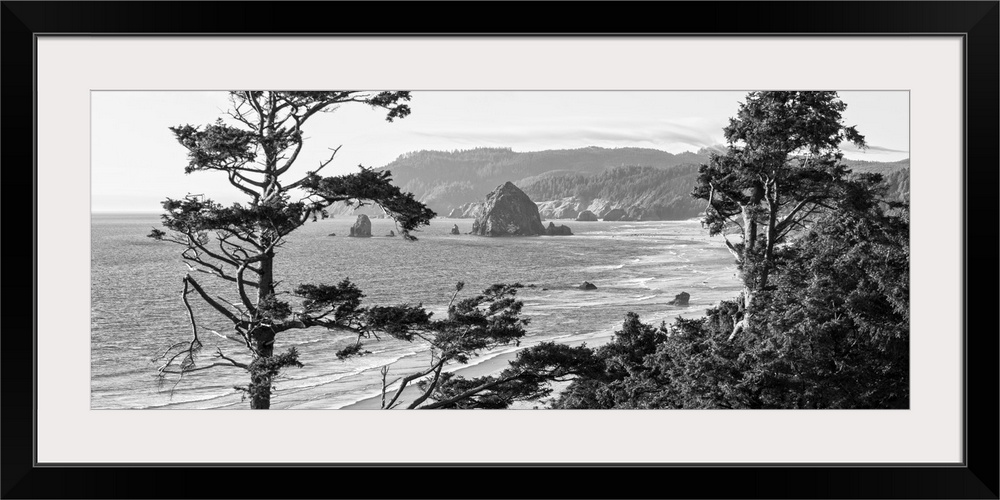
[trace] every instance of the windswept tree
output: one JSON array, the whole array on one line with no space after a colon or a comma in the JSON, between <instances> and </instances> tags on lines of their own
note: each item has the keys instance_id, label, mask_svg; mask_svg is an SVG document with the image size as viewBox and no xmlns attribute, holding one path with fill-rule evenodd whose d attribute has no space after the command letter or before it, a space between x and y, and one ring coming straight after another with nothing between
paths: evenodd
<instances>
[{"instance_id":1,"label":"windswept tree","mask_svg":"<svg viewBox=\"0 0 1000 500\"><path fill-rule=\"evenodd\" d=\"M409 92L323 91L319 92L230 91L228 118L200 127L186 125L170 128L179 143L189 152L185 173L214 171L226 176L232 186L247 197L246 202L225 206L196 196L164 200L162 222L168 231L153 228L150 237L179 244L190 271L183 278L183 301L190 319L191 339L172 346L164 353L160 374L179 374L221 367L242 369L249 373L249 383L241 388L253 409L269 409L273 380L283 368L302 365L294 348L279 354L274 353L275 337L291 330L319 326L334 329L365 329L368 310L360 306L360 292L348 280L336 285L301 286L298 290L314 306L294 311L291 304L280 299L273 267L276 254L288 235L338 201L352 204L377 203L397 222L404 237L414 239L410 232L427 223L436 214L391 183L389 171L378 172L363 168L354 174L324 177L318 173L333 161L338 148L314 170L289 178L304 144L303 129L311 118L345 104L365 105L385 111L388 122L409 115ZM227 337L244 347L248 360L216 350L212 363L200 364L197 355L203 344L189 297L192 292L232 325ZM209 293L196 276L204 276L228 284L231 296L221 298Z\"/></svg>"},{"instance_id":2,"label":"windswept tree","mask_svg":"<svg viewBox=\"0 0 1000 500\"><path fill-rule=\"evenodd\" d=\"M460 282L448 307L447 317L437 320L415 308L405 316L392 309L372 308L369 314L369 331L382 331L399 340L423 342L431 348L427 367L389 381L390 366L383 367L381 409L405 408L412 409L505 408L515 401L536 400L550 393L549 382L562 380L580 372L586 363L577 356L587 356L578 349L546 343L521 351L509 367L499 375L467 379L443 372L445 367L454 363L464 364L479 353L503 346L518 345L526 333L525 326L530 322L519 314L524 303L515 298L520 284L496 284L471 297L454 301L464 285ZM417 389L412 398L400 399L407 387ZM358 341L373 335L360 331ZM351 355L358 349L351 348Z\"/></svg>"},{"instance_id":3,"label":"windswept tree","mask_svg":"<svg viewBox=\"0 0 1000 500\"><path fill-rule=\"evenodd\" d=\"M596 372L582 373L556 401L555 408L660 408L683 409L728 408L892 409L909 407L909 212L907 206L890 204L888 208L875 206L866 211L829 212L783 249L781 271L773 275L770 287L757 293L757 325L734 339L729 338L739 317L738 304L727 300L707 310L705 318L677 318L670 326L645 325L630 313L612 341L593 351L593 357L604 366Z\"/></svg>"},{"instance_id":4,"label":"windswept tree","mask_svg":"<svg viewBox=\"0 0 1000 500\"><path fill-rule=\"evenodd\" d=\"M500 381L475 379L457 395L453 389L464 380L444 372L446 365L465 362L484 351L521 342L528 321L520 316L522 302L515 298L519 284L495 284L475 296L456 300L464 285L459 283L444 318L437 319L420 304L366 305L362 291L346 278L336 284L303 284L281 291L274 272L274 258L288 235L309 221L326 214L325 209L334 203L377 204L396 221L404 238L415 240L411 232L435 216L434 212L392 184L390 172L363 168L355 174L323 177L318 173L333 161L338 148L314 170L292 178L291 170L303 146L303 127L311 117L346 103L364 104L387 112L387 121L408 116L410 93L344 91L312 92L231 91L229 118L201 127L187 125L171 128L178 142L189 151L185 172L216 171L226 176L232 186L247 196L246 202L225 206L197 196L165 200L162 221L168 231L154 228L148 236L180 245L189 270L182 280L182 299L190 321L190 338L169 347L161 357L160 376L221 368L245 370L250 378L245 386L235 387L249 399L251 409L269 409L274 380L285 367L303 367L295 348L275 354L277 336L310 327L355 334L357 340L335 353L340 359L367 354L363 342L388 338L428 345L430 357L428 367L389 381L390 366L383 369L383 408L454 408L485 391L506 391L506 401L535 398L547 393L546 383L567 373L552 366L562 360L557 354L546 362L538 358L520 363L515 374L505 373ZM232 327L224 336L241 347L237 355L217 349L204 363L200 327L188 296L194 293ZM229 288L228 297L214 294L220 284ZM207 290L196 275L217 282ZM413 398L403 396L408 387L419 389ZM476 398L463 407L479 407ZM294 304L280 298L291 295Z\"/></svg>"},{"instance_id":5,"label":"windswept tree","mask_svg":"<svg viewBox=\"0 0 1000 500\"><path fill-rule=\"evenodd\" d=\"M845 126L841 116L847 105L833 91L777 91L773 92L750 92L724 131L728 146L724 154L713 154L708 164L702 166L693 196L708 201L703 221L713 235L722 234L726 245L737 261L743 284L741 307L742 317L733 328L731 338L752 324L755 293L768 287L770 276L777 264L776 253L792 232L805 228L822 213L839 210L864 209L874 201L881 177L874 174L855 176L841 162L843 155L839 148L844 141L866 148L864 137L852 126ZM740 233L740 241L730 241L726 234Z\"/></svg>"}]
</instances>

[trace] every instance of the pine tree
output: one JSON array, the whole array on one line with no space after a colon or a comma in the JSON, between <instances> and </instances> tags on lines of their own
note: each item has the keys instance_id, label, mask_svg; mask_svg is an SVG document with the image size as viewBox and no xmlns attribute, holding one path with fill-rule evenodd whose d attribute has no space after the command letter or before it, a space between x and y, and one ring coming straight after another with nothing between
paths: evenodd
<instances>
[{"instance_id":1,"label":"pine tree","mask_svg":"<svg viewBox=\"0 0 1000 500\"><path fill-rule=\"evenodd\" d=\"M302 285L294 291L308 303L302 311L294 311L289 303L279 299L274 268L276 254L288 235L338 201L352 204L377 203L397 222L404 237L414 240L410 232L427 223L436 214L391 183L391 173L363 168L355 174L321 177L319 172L333 161L338 148L315 170L293 180L288 178L304 144L303 128L312 117L345 104L359 104L386 111L388 122L408 116L410 92L323 91L319 92L231 91L228 118L200 127L186 125L170 128L179 143L189 152L185 173L212 171L224 173L233 187L248 197L246 202L225 206L195 195L163 201L163 224L170 232L154 228L149 237L179 244L190 271L183 278L183 301L190 319L192 339L172 345L164 354L160 374L179 374L220 367L240 368L249 373L249 384L236 388L244 392L252 409L269 409L273 380L283 368L303 366L294 347L277 355L274 350L275 337L291 330L317 326L368 333L367 309L360 306L361 292L347 280L335 285ZM199 364L197 356L203 344L189 297L192 292L233 325L228 337L242 345L250 359L244 362L218 349L211 364ZM224 300L207 292L195 275L204 275L229 285L232 295ZM305 195L293 202L293 189Z\"/></svg>"},{"instance_id":2,"label":"pine tree","mask_svg":"<svg viewBox=\"0 0 1000 500\"><path fill-rule=\"evenodd\" d=\"M751 324L755 293L767 288L770 274L775 266L775 249L784 242L793 231L804 228L818 216L840 204L870 199L878 179L852 177L848 168L840 162L844 154L839 149L841 143L846 141L865 148L864 137L852 126L842 125L842 113L847 107L834 91L778 91L773 92L751 92L724 130L728 146L725 154L713 154L709 163L702 166L693 195L708 202L703 221L712 235L723 234L726 245L736 259L744 286L742 301L743 318L733 328L732 337ZM732 243L724 233L734 228L738 230L742 241Z\"/></svg>"}]
</instances>

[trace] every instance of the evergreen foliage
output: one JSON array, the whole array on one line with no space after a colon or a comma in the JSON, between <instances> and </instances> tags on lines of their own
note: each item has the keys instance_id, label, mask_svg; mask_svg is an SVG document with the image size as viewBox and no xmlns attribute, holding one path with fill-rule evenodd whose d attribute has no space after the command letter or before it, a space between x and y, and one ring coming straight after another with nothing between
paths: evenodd
<instances>
[{"instance_id":1,"label":"evergreen foliage","mask_svg":"<svg viewBox=\"0 0 1000 500\"><path fill-rule=\"evenodd\" d=\"M225 206L197 195L163 201L163 229L153 228L148 237L184 246L181 255L191 271L183 277L183 300L190 318L192 341L175 343L161 356L167 361L158 369L161 376L214 368L239 368L249 373L250 383L236 388L249 397L251 409L269 409L273 383L283 368L303 366L294 347L282 353L273 352L278 335L291 330L319 326L334 329L372 329L387 325L369 325L364 321L371 310L360 307L361 292L346 279L334 288L322 285L300 285L296 290L304 300L301 309L278 297L283 294L274 275L273 261L286 236L337 202L378 204L399 223L403 236L414 239L410 232L427 223L436 214L391 183L391 172L361 168L358 173L323 178L317 173L333 161L336 151L316 169L296 179L288 179L304 143L303 127L312 116L348 103L361 104L385 111L387 122L409 115L409 92L321 91L317 92L232 91L228 116L204 126L183 125L169 128L179 143L189 152L185 173L212 171L224 173L232 186L248 197L246 202ZM212 363L198 361L201 345L198 324L188 298L192 291L231 324L232 333L225 336L242 347L242 354L231 357L218 348ZM224 298L208 292L195 277L196 272L231 286L232 297ZM292 192L303 194L292 201Z\"/></svg>"},{"instance_id":2,"label":"evergreen foliage","mask_svg":"<svg viewBox=\"0 0 1000 500\"><path fill-rule=\"evenodd\" d=\"M556 408L789 408L909 408L909 252L908 211L902 207L886 212L875 211L825 218L782 253L781 272L774 277L774 287L758 297L761 306L748 333L729 340L731 329L740 317L737 303L726 301L708 310L705 318L676 320L672 325L655 327L641 323L630 313L613 341L594 352L606 365L601 373L576 379L557 401Z\"/></svg>"},{"instance_id":3,"label":"evergreen foliage","mask_svg":"<svg viewBox=\"0 0 1000 500\"><path fill-rule=\"evenodd\" d=\"M353 334L354 340L335 354L341 359L368 354L365 343L385 337L429 345L429 367L389 381L390 366L383 367L382 408L506 408L516 401L537 400L552 393L550 382L572 382L554 403L556 408L907 408L909 404L909 213L905 200L906 168L859 164L853 173L837 148L844 140L863 146L863 136L839 119L845 106L833 92L752 92L725 130L729 148L703 165L661 169L637 166L615 168L596 176L554 175L536 178L529 187L539 198L569 192L582 197L636 197L660 200L663 212L688 210L691 201L707 203L703 222L713 236L738 229L743 241L724 241L734 256L745 286L742 296L709 309L705 317L652 326L630 312L610 343L595 349L543 343L524 350L498 375L465 379L443 371L448 364L465 363L483 352L503 346L519 346L526 333L518 284L494 284L480 293L459 299L465 284L458 283L445 317L437 319L420 304L367 305L362 291L346 278L336 284L303 284L282 292L272 270L274 259L286 236L336 203L376 203L394 218L406 238L436 214L393 183L390 171L363 169L354 174L322 178L316 170L288 183L285 176L302 146L302 126L310 116L340 103L361 103L385 110L389 121L409 115L408 92L244 92L232 92L230 119L199 128L186 125L170 129L190 154L186 172L220 171L250 200L227 207L197 196L164 200L163 230L153 228L149 237L178 244L191 271L184 277L182 298L190 318L192 339L168 347L160 374L180 374L220 367L242 369L249 374L249 384L235 388L251 400L251 408L269 408L275 380L284 368L304 366L295 348L276 354L273 347L280 334L309 327ZM193 292L233 326L229 338L245 351L232 358L219 349L210 364L202 362L199 327L187 296ZM517 154L507 149L484 149L461 153L505 168ZM230 286L230 298L209 294L194 276L198 272ZM688 177L696 182L691 198L683 200L675 190ZM431 153L423 152L398 159L409 162ZM419 389L413 397L402 398L407 387ZM306 194L293 203L291 190Z\"/></svg>"},{"instance_id":4,"label":"evergreen foliage","mask_svg":"<svg viewBox=\"0 0 1000 500\"><path fill-rule=\"evenodd\" d=\"M726 242L735 257L745 284L744 294L735 301L724 301L697 319L678 318L670 325L651 326L630 312L611 342L565 363L564 370L587 365L553 404L557 408L744 408L909 408L909 209L898 189L906 170L859 164L857 174L845 165L837 148L842 140L864 144L858 131L840 124L840 113L845 107L832 92L783 93L752 93L726 131L731 147L702 167L693 196L709 203L703 222L712 234L720 234L735 225L743 236L743 242ZM897 178L900 184L887 185L878 169ZM753 314L747 314L751 293Z\"/></svg>"}]
</instances>

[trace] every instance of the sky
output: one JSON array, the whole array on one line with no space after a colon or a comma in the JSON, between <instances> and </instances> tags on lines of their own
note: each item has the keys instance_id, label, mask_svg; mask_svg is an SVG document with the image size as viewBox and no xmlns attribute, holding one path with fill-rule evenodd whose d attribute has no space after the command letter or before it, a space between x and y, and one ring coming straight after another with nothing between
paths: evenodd
<instances>
[{"instance_id":1,"label":"sky","mask_svg":"<svg viewBox=\"0 0 1000 500\"><path fill-rule=\"evenodd\" d=\"M509 147L518 152L595 146L607 148L640 147L679 153L725 143L722 130L747 94L742 91L413 91L410 116L387 123L384 113L360 104L350 104L311 119L304 128L306 143L289 175L310 171L330 155L330 149L342 146L323 175L337 175L357 171L357 166L382 167L406 152L425 150L458 150L479 147ZM229 105L226 92L162 91L95 91L91 93L91 191L93 212L161 212L160 204L166 197L179 198L187 194L203 194L224 204L243 200L220 172L184 173L187 151L177 143L168 127L186 124L205 125L224 115ZM838 93L847 106L842 118L846 125L855 125L870 147L865 152L848 145L841 146L846 158L876 161L894 161L909 157L909 94L904 91L848 91Z\"/></svg>"}]
</instances>

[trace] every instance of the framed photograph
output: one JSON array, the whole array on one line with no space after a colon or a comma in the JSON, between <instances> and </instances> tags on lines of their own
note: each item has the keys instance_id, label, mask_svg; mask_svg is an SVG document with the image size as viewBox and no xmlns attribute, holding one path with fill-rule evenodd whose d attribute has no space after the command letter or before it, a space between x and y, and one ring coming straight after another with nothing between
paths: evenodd
<instances>
[{"instance_id":1,"label":"framed photograph","mask_svg":"<svg viewBox=\"0 0 1000 500\"><path fill-rule=\"evenodd\" d=\"M970 287L969 272L996 277L997 232L982 228L997 212L999 2L582 3L573 5L573 18L599 20L571 26L518 3L3 3L3 116L8 235L33 235L31 273L18 239L9 244L3 364L3 497L210 497L389 496L998 498L997 329L981 315L996 306L996 287ZM447 488L420 483L427 473L465 467L521 475L524 482ZM233 468L270 475L267 481L212 481ZM445 19L478 19L476 30L457 30ZM205 485L197 493L179 489L178 474ZM347 15L352 28L330 28L328 19ZM297 486L320 483L332 488L314 494ZM512 14L525 19L517 30L503 22ZM392 22L428 19L419 29ZM595 485L594 468L610 475ZM383 484L386 473L406 480Z\"/></svg>"}]
</instances>

